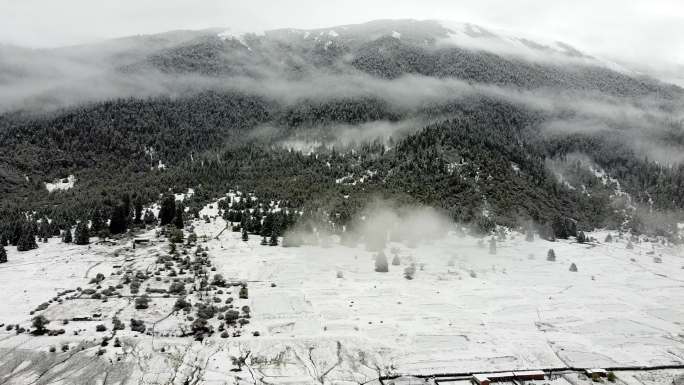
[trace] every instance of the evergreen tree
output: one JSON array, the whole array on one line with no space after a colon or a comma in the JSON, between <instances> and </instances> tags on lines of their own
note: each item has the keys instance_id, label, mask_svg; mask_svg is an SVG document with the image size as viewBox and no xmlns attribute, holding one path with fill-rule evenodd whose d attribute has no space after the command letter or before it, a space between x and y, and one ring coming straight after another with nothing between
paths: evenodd
<instances>
[{"instance_id":1,"label":"evergreen tree","mask_svg":"<svg viewBox=\"0 0 684 385\"><path fill-rule=\"evenodd\" d=\"M260 244L263 246L264 246L268 245L268 241L266 236L263 236L262 240Z\"/></svg>"},{"instance_id":2,"label":"evergreen tree","mask_svg":"<svg viewBox=\"0 0 684 385\"><path fill-rule=\"evenodd\" d=\"M144 220L145 225L150 226L155 224L156 223L156 219L153 212L149 209L145 211L144 217L143 221Z\"/></svg>"},{"instance_id":3,"label":"evergreen tree","mask_svg":"<svg viewBox=\"0 0 684 385\"><path fill-rule=\"evenodd\" d=\"M607 243L611 243L613 240L613 238L611 234L608 234L605 239L604 242Z\"/></svg>"},{"instance_id":4,"label":"evergreen tree","mask_svg":"<svg viewBox=\"0 0 684 385\"><path fill-rule=\"evenodd\" d=\"M175 198L173 194L168 193L163 197L159 214L160 225L164 226L172 223L176 215L176 205Z\"/></svg>"},{"instance_id":5,"label":"evergreen tree","mask_svg":"<svg viewBox=\"0 0 684 385\"><path fill-rule=\"evenodd\" d=\"M68 244L73 242L73 239L71 229L72 228L68 227L65 230L63 240L63 242Z\"/></svg>"},{"instance_id":6,"label":"evergreen tree","mask_svg":"<svg viewBox=\"0 0 684 385\"><path fill-rule=\"evenodd\" d=\"M577 242L580 243L585 243L587 240L586 236L583 231L579 231L578 235L577 236Z\"/></svg>"},{"instance_id":7,"label":"evergreen tree","mask_svg":"<svg viewBox=\"0 0 684 385\"><path fill-rule=\"evenodd\" d=\"M122 205L126 214L126 218L130 215L131 209L131 200L130 196L128 192L127 192L122 195L121 199Z\"/></svg>"},{"instance_id":8,"label":"evergreen tree","mask_svg":"<svg viewBox=\"0 0 684 385\"><path fill-rule=\"evenodd\" d=\"M9 245L9 241L7 236L4 232L0 232L0 246L7 246Z\"/></svg>"},{"instance_id":9,"label":"evergreen tree","mask_svg":"<svg viewBox=\"0 0 684 385\"><path fill-rule=\"evenodd\" d=\"M8 261L7 256L6 249L5 251L4 245L0 244L0 263L5 263Z\"/></svg>"},{"instance_id":10,"label":"evergreen tree","mask_svg":"<svg viewBox=\"0 0 684 385\"><path fill-rule=\"evenodd\" d=\"M566 239L571 236L577 236L577 227L575 221L566 217L556 216L552 223L552 228L555 236L562 239Z\"/></svg>"},{"instance_id":11,"label":"evergreen tree","mask_svg":"<svg viewBox=\"0 0 684 385\"><path fill-rule=\"evenodd\" d=\"M179 229L183 229L184 227L184 219L183 221L184 207L180 204L176 206L176 210L175 215L173 221L174 226Z\"/></svg>"},{"instance_id":12,"label":"evergreen tree","mask_svg":"<svg viewBox=\"0 0 684 385\"><path fill-rule=\"evenodd\" d=\"M534 240L534 230L532 226L529 226L526 232L526 238L525 238L527 242L533 242Z\"/></svg>"},{"instance_id":13,"label":"evergreen tree","mask_svg":"<svg viewBox=\"0 0 684 385\"><path fill-rule=\"evenodd\" d=\"M246 229L244 227L242 230L242 241L247 242L249 237Z\"/></svg>"},{"instance_id":14,"label":"evergreen tree","mask_svg":"<svg viewBox=\"0 0 684 385\"><path fill-rule=\"evenodd\" d=\"M51 231L49 222L46 218L42 218L38 229L38 238L46 242L45 239L51 236Z\"/></svg>"},{"instance_id":15,"label":"evergreen tree","mask_svg":"<svg viewBox=\"0 0 684 385\"><path fill-rule=\"evenodd\" d=\"M240 224L240 228L244 230L243 231L247 229L249 221L249 216L247 212L248 211L244 211L241 216Z\"/></svg>"},{"instance_id":16,"label":"evergreen tree","mask_svg":"<svg viewBox=\"0 0 684 385\"><path fill-rule=\"evenodd\" d=\"M17 245L17 251L25 251L32 250L38 248L35 237L35 223L29 223L25 225Z\"/></svg>"},{"instance_id":17,"label":"evergreen tree","mask_svg":"<svg viewBox=\"0 0 684 385\"><path fill-rule=\"evenodd\" d=\"M125 205L122 204L115 207L110 220L109 229L110 233L114 235L117 234L121 234L126 232L128 225L128 213L126 209Z\"/></svg>"},{"instance_id":18,"label":"evergreen tree","mask_svg":"<svg viewBox=\"0 0 684 385\"><path fill-rule=\"evenodd\" d=\"M274 217L272 213L268 213L265 217L261 226L261 230L260 234L264 236L268 236L273 234L274 228Z\"/></svg>"},{"instance_id":19,"label":"evergreen tree","mask_svg":"<svg viewBox=\"0 0 684 385\"><path fill-rule=\"evenodd\" d=\"M278 244L278 238L276 233L274 229L270 238L269 245L272 246L277 246Z\"/></svg>"},{"instance_id":20,"label":"evergreen tree","mask_svg":"<svg viewBox=\"0 0 684 385\"><path fill-rule=\"evenodd\" d=\"M95 234L101 231L105 226L105 222L104 222L101 210L97 209L95 209L92 214L90 231L91 231Z\"/></svg>"},{"instance_id":21,"label":"evergreen tree","mask_svg":"<svg viewBox=\"0 0 684 385\"><path fill-rule=\"evenodd\" d=\"M376 255L375 260L375 271L378 272L387 272L389 271L388 262L386 257L383 251L381 251Z\"/></svg>"},{"instance_id":22,"label":"evergreen tree","mask_svg":"<svg viewBox=\"0 0 684 385\"><path fill-rule=\"evenodd\" d=\"M77 225L75 230L74 237L75 244L80 245L85 245L89 244L89 236L90 238L89 230L86 224L82 221L80 221Z\"/></svg>"},{"instance_id":23,"label":"evergreen tree","mask_svg":"<svg viewBox=\"0 0 684 385\"><path fill-rule=\"evenodd\" d=\"M549 250L547 254L547 260L550 261L555 261L556 259L555 251L553 249L549 249Z\"/></svg>"},{"instance_id":24,"label":"evergreen tree","mask_svg":"<svg viewBox=\"0 0 684 385\"><path fill-rule=\"evenodd\" d=\"M411 280L414 279L415 273L416 271L415 264L412 263L404 269L404 276L407 280Z\"/></svg>"},{"instance_id":25,"label":"evergreen tree","mask_svg":"<svg viewBox=\"0 0 684 385\"><path fill-rule=\"evenodd\" d=\"M34 317L32 321L32 324L34 328L33 334L36 335L43 335L47 331L46 327L49 323L50 322L47 318L42 315L37 315L39 316Z\"/></svg>"}]
</instances>

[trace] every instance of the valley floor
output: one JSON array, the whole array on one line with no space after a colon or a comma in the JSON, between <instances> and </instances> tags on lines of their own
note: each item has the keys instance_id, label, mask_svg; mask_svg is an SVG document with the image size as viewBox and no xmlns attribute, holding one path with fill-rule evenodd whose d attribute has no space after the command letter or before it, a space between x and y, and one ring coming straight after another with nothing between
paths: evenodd
<instances>
[{"instance_id":1,"label":"valley floor","mask_svg":"<svg viewBox=\"0 0 684 385\"><path fill-rule=\"evenodd\" d=\"M235 329L240 335L221 338L218 332L200 342L182 336L188 321L172 310L176 297L151 294L150 308L136 311L133 297L123 289L120 296L103 300L66 297L59 292L88 287L98 272L105 276L102 287L119 283L121 270L154 271L158 257L168 253L168 243L151 231L143 235L153 242L132 249L130 240L87 246L65 245L55 238L33 251L21 253L9 248L9 262L0 266L1 289L0 324L30 327L33 309L55 297L43 313L51 322L49 328L65 328L61 336L34 336L0 328L0 384L316 384L377 384L381 376L396 374L409 375L564 367L594 367L684 365L684 255L681 248L643 240L628 249L626 240L613 233L614 242L581 244L564 240L553 243L537 239L528 243L523 235L509 232L492 256L476 237L451 235L411 247L391 242L385 252L390 262L396 254L401 265L390 265L389 273L374 272L374 253L337 244L291 248L261 246L256 235L244 243L238 233L226 231L216 238L226 224L219 216L208 223L196 221L193 225L213 265L228 281L247 283L249 299L234 298L234 306L251 308L249 323ZM654 373L617 374L623 384L670 384L684 369ZM115 333L122 346L100 346L103 335L111 335L115 315L127 325ZM130 318L142 319L148 328L145 335L129 330ZM404 278L404 268L414 262L416 269L414 280ZM163 277L145 284L168 288L168 278ZM564 381L578 385L588 381L579 377L548 382ZM235 286L218 295L221 300L238 292ZM556 261L547 261L547 250L554 248ZM589 234L602 242L608 232ZM106 325L107 333L96 332L96 324ZM203 214L216 215L216 209L205 208ZM579 271L569 271L572 262Z\"/></svg>"}]
</instances>

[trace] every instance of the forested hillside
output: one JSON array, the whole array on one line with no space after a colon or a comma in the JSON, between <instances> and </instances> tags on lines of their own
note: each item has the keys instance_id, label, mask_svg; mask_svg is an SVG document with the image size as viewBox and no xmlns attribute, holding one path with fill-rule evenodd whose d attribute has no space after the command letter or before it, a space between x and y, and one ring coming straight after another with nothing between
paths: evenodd
<instances>
[{"instance_id":1,"label":"forested hillside","mask_svg":"<svg viewBox=\"0 0 684 385\"><path fill-rule=\"evenodd\" d=\"M546 237L574 235L578 229L606 227L637 231L671 231L684 204L684 167L676 154L681 153L684 135L681 107L684 91L656 80L613 70L584 56L543 61L449 44L451 30L435 22L390 21L312 31L285 30L235 36L209 31L135 40L111 45L106 77L94 79L97 86L116 87L86 100L59 94L73 89L56 87L4 106L0 121L0 231L5 241L18 242L22 231L56 234L80 221L100 222L117 216L140 221L141 207L157 202L164 193L196 191L186 205L193 208L232 189L255 193L265 202L272 200L335 224L346 224L361 207L375 197L438 208L456 220L475 225L481 232L491 231L495 225L534 226ZM49 192L45 184L74 175L74 187ZM10 87L29 86L30 72L5 81ZM50 218L52 229L38 229L37 219ZM90 79L78 79L70 87L84 87ZM667 153L675 155L667 160L653 157ZM126 89L122 84L137 83L139 88ZM85 47L82 52L98 52L95 47ZM667 221L653 219L667 213ZM80 51L70 48L70 59Z\"/></svg>"}]
</instances>

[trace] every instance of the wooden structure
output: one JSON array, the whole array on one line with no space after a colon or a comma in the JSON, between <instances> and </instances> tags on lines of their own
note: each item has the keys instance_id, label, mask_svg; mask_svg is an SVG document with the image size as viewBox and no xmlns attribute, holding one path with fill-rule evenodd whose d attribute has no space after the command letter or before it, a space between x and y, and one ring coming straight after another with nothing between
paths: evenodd
<instances>
[{"instance_id":1,"label":"wooden structure","mask_svg":"<svg viewBox=\"0 0 684 385\"><path fill-rule=\"evenodd\" d=\"M514 380L520 381L541 380L545 380L545 374L543 371L535 370L529 371L502 372L498 373L480 373L472 375L472 382L477 385L489 385L493 382L515 381Z\"/></svg>"}]
</instances>

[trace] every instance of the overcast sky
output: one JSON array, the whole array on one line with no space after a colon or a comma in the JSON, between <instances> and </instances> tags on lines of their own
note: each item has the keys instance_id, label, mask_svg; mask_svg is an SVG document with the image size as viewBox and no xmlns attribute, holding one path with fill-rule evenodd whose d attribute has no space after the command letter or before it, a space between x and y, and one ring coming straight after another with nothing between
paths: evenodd
<instances>
[{"instance_id":1,"label":"overcast sky","mask_svg":"<svg viewBox=\"0 0 684 385\"><path fill-rule=\"evenodd\" d=\"M228 27L241 31L260 30L284 27L311 28L361 22L383 18L443 19L480 24L485 27L505 29L565 41L586 52L621 62L629 62L660 71L664 77L677 77L684 80L684 0L574 0L570 1L542 0L361 0L328 1L324 0L30 0L0 0L0 43L37 47L50 47L75 44L113 37L160 32L175 29L198 29L212 27Z\"/></svg>"}]
</instances>

